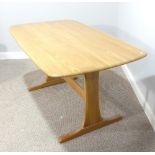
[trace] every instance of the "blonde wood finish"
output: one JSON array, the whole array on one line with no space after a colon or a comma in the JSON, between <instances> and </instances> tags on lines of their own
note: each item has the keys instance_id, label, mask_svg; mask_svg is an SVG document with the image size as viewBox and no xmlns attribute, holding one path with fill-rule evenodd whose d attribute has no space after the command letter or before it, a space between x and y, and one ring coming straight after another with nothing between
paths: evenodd
<instances>
[{"instance_id":1,"label":"blonde wood finish","mask_svg":"<svg viewBox=\"0 0 155 155\"><path fill-rule=\"evenodd\" d=\"M80 96L84 98L84 92L82 88L80 86L73 78L67 77L66 78L63 78L76 92L79 93Z\"/></svg>"},{"instance_id":2,"label":"blonde wood finish","mask_svg":"<svg viewBox=\"0 0 155 155\"><path fill-rule=\"evenodd\" d=\"M59 137L58 139L60 143L62 143L70 140L74 138L76 138L82 135L90 132L94 130L98 129L107 125L109 125L118 121L122 119L122 116L118 115L117 115L115 116L114 116L110 118L103 119L100 121L89 126L83 127L80 128L72 131L66 134Z\"/></svg>"},{"instance_id":3,"label":"blonde wood finish","mask_svg":"<svg viewBox=\"0 0 155 155\"><path fill-rule=\"evenodd\" d=\"M11 32L14 37L18 43L35 63L49 76L54 77L62 77L76 75L91 72L102 70L131 62L146 56L145 52L135 47L113 37L105 33L95 29L76 21L70 20L63 20L60 21L33 23L18 25L11 27Z\"/></svg>"},{"instance_id":4,"label":"blonde wood finish","mask_svg":"<svg viewBox=\"0 0 155 155\"><path fill-rule=\"evenodd\" d=\"M98 93L99 85L99 72L92 72L94 73L89 73L85 74L84 89L84 104L85 102L84 111L84 115L81 127L78 129L72 131L59 137L58 139L60 143L62 143L77 137L92 131L94 130L110 124L118 121L122 119L122 116L118 115L115 116L111 118L102 118L100 113L99 102L99 91Z\"/></svg>"},{"instance_id":5,"label":"blonde wood finish","mask_svg":"<svg viewBox=\"0 0 155 155\"><path fill-rule=\"evenodd\" d=\"M47 76L45 81L44 82L34 86L29 87L28 90L31 91L38 90L39 89L53 85L54 85L66 82L66 80L63 80L65 79L58 77L60 78L55 78ZM78 78L74 76L71 77L70 77L67 79L75 80Z\"/></svg>"},{"instance_id":6,"label":"blonde wood finish","mask_svg":"<svg viewBox=\"0 0 155 155\"><path fill-rule=\"evenodd\" d=\"M32 91L40 89L46 87L57 84L66 82L63 80L65 79L59 78L54 78L47 76L46 80L44 80L46 81L42 83L35 86L32 86L27 89L30 91Z\"/></svg>"},{"instance_id":7,"label":"blonde wood finish","mask_svg":"<svg viewBox=\"0 0 155 155\"><path fill-rule=\"evenodd\" d=\"M79 129L72 131L67 134L60 136L59 140L61 143L69 140L96 129L120 120L123 118L120 115L107 119L101 117L99 105L99 71L117 66L131 62L137 60L146 56L145 52L135 47L113 37L105 33L89 27L76 21L70 20L65 20L63 21L47 22L24 24L11 27L11 32L14 37L27 54L41 70L47 74L47 80L42 84L29 88L30 91L34 90L55 84L59 83L66 82L83 97L84 101L84 115L81 127ZM73 79L73 76L79 75L80 74L84 74L84 86L83 90Z\"/></svg>"},{"instance_id":8,"label":"blonde wood finish","mask_svg":"<svg viewBox=\"0 0 155 155\"><path fill-rule=\"evenodd\" d=\"M84 83L85 99L84 98L85 106L84 108L85 110L85 115L83 124L84 128L86 126L90 126L88 125L93 124L102 120L101 113L100 115L99 102L99 90L98 92L99 88L99 72L91 72L93 73L88 73L84 75L85 79L84 77Z\"/></svg>"}]
</instances>

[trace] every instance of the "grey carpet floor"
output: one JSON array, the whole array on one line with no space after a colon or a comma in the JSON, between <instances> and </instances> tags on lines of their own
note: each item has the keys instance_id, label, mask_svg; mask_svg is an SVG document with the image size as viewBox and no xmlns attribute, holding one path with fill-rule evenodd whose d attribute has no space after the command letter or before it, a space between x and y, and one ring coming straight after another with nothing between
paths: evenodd
<instances>
[{"instance_id":1,"label":"grey carpet floor","mask_svg":"<svg viewBox=\"0 0 155 155\"><path fill-rule=\"evenodd\" d=\"M82 119L83 109L83 103L81 98L66 84L62 84L49 87L28 93L27 87L34 84L38 83L43 80L45 76L42 72L38 71L36 66L28 59L26 60L1 60L0 63L0 151L155 151L155 134L132 89L123 72L120 68L116 68L100 72L100 104L102 115L108 117L119 113L123 115L123 120L113 124L94 131L62 144L58 143L57 138L58 136L71 130L79 127ZM79 82L82 82L82 77L80 77Z\"/></svg>"}]
</instances>

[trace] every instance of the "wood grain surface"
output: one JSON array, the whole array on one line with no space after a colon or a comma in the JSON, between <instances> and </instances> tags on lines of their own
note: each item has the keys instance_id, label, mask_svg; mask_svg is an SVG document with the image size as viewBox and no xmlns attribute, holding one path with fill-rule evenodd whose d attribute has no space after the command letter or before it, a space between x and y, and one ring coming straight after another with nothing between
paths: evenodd
<instances>
[{"instance_id":1,"label":"wood grain surface","mask_svg":"<svg viewBox=\"0 0 155 155\"><path fill-rule=\"evenodd\" d=\"M45 72L48 76L55 77L63 77L81 74L91 72L98 71L128 63L137 60L146 56L145 52L135 47L113 37L105 33L73 20L63 20L61 21L54 21L35 23L17 25L10 28L11 32L17 42L40 69Z\"/></svg>"}]
</instances>

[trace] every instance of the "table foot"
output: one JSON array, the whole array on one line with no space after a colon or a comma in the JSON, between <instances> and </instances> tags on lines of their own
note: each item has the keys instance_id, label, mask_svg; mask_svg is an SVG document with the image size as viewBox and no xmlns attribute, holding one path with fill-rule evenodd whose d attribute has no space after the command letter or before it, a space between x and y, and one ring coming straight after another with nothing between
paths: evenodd
<instances>
[{"instance_id":1,"label":"table foot","mask_svg":"<svg viewBox=\"0 0 155 155\"><path fill-rule=\"evenodd\" d=\"M59 142L62 143L70 140L74 138L78 137L82 135L90 132L97 129L107 125L109 125L122 119L122 116L118 115L112 117L111 118L105 119L103 119L100 121L91 125L84 127L82 127L79 129L74 130L68 133L63 135L58 138Z\"/></svg>"},{"instance_id":2,"label":"table foot","mask_svg":"<svg viewBox=\"0 0 155 155\"><path fill-rule=\"evenodd\" d=\"M40 89L46 87L57 84L62 83L66 82L65 81L65 80L61 78L57 78L47 77L46 81L42 83L35 86L29 87L28 90L31 91Z\"/></svg>"}]
</instances>

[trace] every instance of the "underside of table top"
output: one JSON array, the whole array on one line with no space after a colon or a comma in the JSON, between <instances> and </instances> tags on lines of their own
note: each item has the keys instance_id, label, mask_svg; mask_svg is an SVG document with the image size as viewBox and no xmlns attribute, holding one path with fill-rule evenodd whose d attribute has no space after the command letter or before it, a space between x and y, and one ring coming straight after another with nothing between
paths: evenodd
<instances>
[{"instance_id":1,"label":"underside of table top","mask_svg":"<svg viewBox=\"0 0 155 155\"><path fill-rule=\"evenodd\" d=\"M11 27L11 32L17 42L38 67L43 71L49 76L54 77L63 77L81 74L91 72L98 71L128 63L137 60L146 56L145 52L135 47L113 37L105 33L73 20L62 20L64 21L43 22L18 25Z\"/></svg>"}]
</instances>

